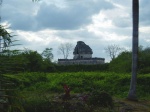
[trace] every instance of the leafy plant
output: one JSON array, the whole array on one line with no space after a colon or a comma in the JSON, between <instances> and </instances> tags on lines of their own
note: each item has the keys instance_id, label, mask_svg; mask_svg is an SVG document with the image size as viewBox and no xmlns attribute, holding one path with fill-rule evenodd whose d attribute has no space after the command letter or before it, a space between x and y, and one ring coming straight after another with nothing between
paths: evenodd
<instances>
[{"instance_id":1,"label":"leafy plant","mask_svg":"<svg viewBox=\"0 0 150 112\"><path fill-rule=\"evenodd\" d=\"M70 89L68 85L64 84L63 86L65 93L64 97L62 98L65 100L69 98L70 98Z\"/></svg>"}]
</instances>

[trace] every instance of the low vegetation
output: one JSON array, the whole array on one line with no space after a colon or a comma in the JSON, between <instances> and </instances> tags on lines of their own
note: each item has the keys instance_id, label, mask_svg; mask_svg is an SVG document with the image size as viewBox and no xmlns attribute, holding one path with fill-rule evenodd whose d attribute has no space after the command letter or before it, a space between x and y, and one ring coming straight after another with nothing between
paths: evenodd
<instances>
[{"instance_id":1,"label":"low vegetation","mask_svg":"<svg viewBox=\"0 0 150 112\"><path fill-rule=\"evenodd\" d=\"M106 112L113 111L111 110L117 111L118 107L117 106L122 104L115 99L119 99L126 98L129 88L131 75L129 74L124 74L105 72L88 72L56 73L40 73L32 72L34 73L29 72L31 73L20 73L16 75L7 74L6 76L10 78L15 83L20 96L22 96L24 99L22 103L23 106L27 112L50 112L48 111L55 112L97 112L101 111ZM146 101L150 99L150 81L149 83L150 78L150 74L140 74L138 75L137 94L138 98L143 101ZM69 93L69 97L65 97L65 92L64 85L66 85L70 89ZM96 103L97 105L93 104Z\"/></svg>"}]
</instances>

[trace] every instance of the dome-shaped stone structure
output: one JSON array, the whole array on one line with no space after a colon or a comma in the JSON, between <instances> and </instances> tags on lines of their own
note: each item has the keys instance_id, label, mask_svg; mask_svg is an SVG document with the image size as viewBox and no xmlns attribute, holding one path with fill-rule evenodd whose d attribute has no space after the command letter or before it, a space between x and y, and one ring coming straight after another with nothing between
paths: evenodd
<instances>
[{"instance_id":1,"label":"dome-shaped stone structure","mask_svg":"<svg viewBox=\"0 0 150 112\"><path fill-rule=\"evenodd\" d=\"M92 53L93 55L92 49L82 41L78 41L76 46L75 47L73 54L74 54L74 59L79 59L92 58Z\"/></svg>"}]
</instances>

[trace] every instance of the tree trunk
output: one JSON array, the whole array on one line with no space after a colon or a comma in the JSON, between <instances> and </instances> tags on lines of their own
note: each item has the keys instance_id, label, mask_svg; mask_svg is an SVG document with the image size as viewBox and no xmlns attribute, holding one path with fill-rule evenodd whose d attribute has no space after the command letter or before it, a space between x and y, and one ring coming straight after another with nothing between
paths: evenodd
<instances>
[{"instance_id":1,"label":"tree trunk","mask_svg":"<svg viewBox=\"0 0 150 112\"><path fill-rule=\"evenodd\" d=\"M2 104L2 97L0 97L0 111L4 109L3 104ZM0 91L0 96L2 96L3 95L3 92L2 91ZM2 85L1 85L1 80L0 80L0 90ZM1 76L0 77L1 78ZM1 75L1 74L0 74Z\"/></svg>"},{"instance_id":2,"label":"tree trunk","mask_svg":"<svg viewBox=\"0 0 150 112\"><path fill-rule=\"evenodd\" d=\"M129 93L127 98L130 100L137 100L136 91L137 76L138 60L138 29L139 25L138 27L139 21L139 0L133 0L132 3L133 1L132 5L134 6L132 6L133 10L132 8L133 18L133 32L132 47L132 73L130 85Z\"/></svg>"},{"instance_id":3,"label":"tree trunk","mask_svg":"<svg viewBox=\"0 0 150 112\"><path fill-rule=\"evenodd\" d=\"M1 34L0 37L0 54L1 52L1 48L2 50L1 43ZM0 33L1 33L1 32L0 31Z\"/></svg>"}]
</instances>

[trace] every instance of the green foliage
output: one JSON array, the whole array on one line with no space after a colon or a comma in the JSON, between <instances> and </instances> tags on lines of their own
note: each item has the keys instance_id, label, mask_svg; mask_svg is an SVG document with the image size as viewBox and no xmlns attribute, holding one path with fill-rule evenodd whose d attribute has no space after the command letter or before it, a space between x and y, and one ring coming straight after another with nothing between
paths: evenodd
<instances>
[{"instance_id":1,"label":"green foliage","mask_svg":"<svg viewBox=\"0 0 150 112\"><path fill-rule=\"evenodd\" d=\"M43 82L47 82L48 81L47 76L45 73L38 73L34 72L36 73L32 72L34 73L20 73L16 75L5 75L7 76L11 78L11 79L17 86L21 88L25 88L33 85L36 84Z\"/></svg>"},{"instance_id":2,"label":"green foliage","mask_svg":"<svg viewBox=\"0 0 150 112\"><path fill-rule=\"evenodd\" d=\"M52 49L53 48L46 48L42 53L41 55L43 56L44 60L50 61L50 63L53 58Z\"/></svg>"},{"instance_id":3,"label":"green foliage","mask_svg":"<svg viewBox=\"0 0 150 112\"><path fill-rule=\"evenodd\" d=\"M36 72L36 71L40 71L42 60L43 62L42 57L37 51L34 51L26 49L22 54L26 61L24 62L26 62L25 67L26 70L27 68L27 71Z\"/></svg>"},{"instance_id":4,"label":"green foliage","mask_svg":"<svg viewBox=\"0 0 150 112\"><path fill-rule=\"evenodd\" d=\"M16 50L10 50L12 51L8 50L4 50L0 56L0 61L1 63L0 64L1 68L0 69L1 73L16 73L24 70L24 65L23 67L24 59L19 55L20 53L20 51Z\"/></svg>"},{"instance_id":5,"label":"green foliage","mask_svg":"<svg viewBox=\"0 0 150 112\"><path fill-rule=\"evenodd\" d=\"M3 50L3 52L0 56L0 61L1 61L0 65L1 67L0 69L1 73L15 73L27 71L32 72L38 72L36 71L41 72L39 71L44 72L52 72L56 71L54 64L49 60L47 59L43 59L43 57L36 51L34 51L26 49L24 51L14 50Z\"/></svg>"},{"instance_id":6,"label":"green foliage","mask_svg":"<svg viewBox=\"0 0 150 112\"><path fill-rule=\"evenodd\" d=\"M0 54L2 51L2 49L4 49L8 47L9 47L9 46L12 42L11 38L14 36L10 35L10 34L4 26L0 25Z\"/></svg>"},{"instance_id":7,"label":"green foliage","mask_svg":"<svg viewBox=\"0 0 150 112\"><path fill-rule=\"evenodd\" d=\"M51 98L48 97L43 95L44 94L37 93L33 95L31 93L30 96L25 100L27 101L22 103L22 104L24 107L26 111L27 112L43 112L41 111L46 112L47 112L51 110L52 106L54 108L51 102Z\"/></svg>"},{"instance_id":8,"label":"green foliage","mask_svg":"<svg viewBox=\"0 0 150 112\"><path fill-rule=\"evenodd\" d=\"M131 58L132 60L132 52L128 51L126 51L121 53L117 56L119 57L117 57L111 61L109 65L109 69L111 72L124 73L131 73L131 69L132 63ZM149 47L146 47L144 50L143 47L140 46L139 48L139 52L138 67L138 73L143 74L145 74L150 73L150 49Z\"/></svg>"},{"instance_id":9,"label":"green foliage","mask_svg":"<svg viewBox=\"0 0 150 112\"><path fill-rule=\"evenodd\" d=\"M67 84L69 87L72 93L89 92L93 90L102 90L106 91L112 95L123 97L127 97L126 96L128 93L130 82L131 75L129 74L122 74L112 73L92 72L73 72L71 73L47 73L20 73L16 75L8 75L6 76L11 77L12 81L14 81L17 85L18 83L18 88L19 88L24 91L29 91L27 90L34 91L43 91L51 93L59 93L64 92L62 85L63 84ZM149 81L150 74L147 74L143 75L138 75L138 82L137 86L138 92L136 93L140 96L138 97L144 97L148 93L150 89L148 79ZM143 94L138 94L141 92ZM142 85L143 89L141 87Z\"/></svg>"},{"instance_id":10,"label":"green foliage","mask_svg":"<svg viewBox=\"0 0 150 112\"><path fill-rule=\"evenodd\" d=\"M126 52L121 52L123 53L119 54L117 58L113 59L110 63L109 67L110 71L122 73L127 73L131 72L131 63L132 65L131 56L132 58L131 52L125 51Z\"/></svg>"},{"instance_id":11,"label":"green foliage","mask_svg":"<svg viewBox=\"0 0 150 112\"><path fill-rule=\"evenodd\" d=\"M95 65L55 65L56 71L59 72L79 72L79 71L83 72L83 71L87 72L90 71L88 72L97 71L108 71L109 68L109 64L107 63L103 64Z\"/></svg>"},{"instance_id":12,"label":"green foliage","mask_svg":"<svg viewBox=\"0 0 150 112\"><path fill-rule=\"evenodd\" d=\"M23 104L27 112L43 112L41 111L46 112L87 112L87 110L86 105L82 104L80 101L76 100L72 100L64 101L58 98L60 96L57 94L59 96L53 95L55 96L48 96L48 94L39 93L35 95L31 95L30 98L27 99Z\"/></svg>"},{"instance_id":13,"label":"green foliage","mask_svg":"<svg viewBox=\"0 0 150 112\"><path fill-rule=\"evenodd\" d=\"M5 76L1 76L0 79L0 87L1 85L0 90L0 112L24 112L24 107L23 109L22 105L19 105L22 103L23 99L21 96L19 96L18 92L15 88L15 83L12 82L11 79Z\"/></svg>"},{"instance_id":14,"label":"green foliage","mask_svg":"<svg viewBox=\"0 0 150 112\"><path fill-rule=\"evenodd\" d=\"M100 107L108 107L112 108L113 106L113 100L111 96L106 92L104 91L99 91L96 90L92 91L92 92L89 98L89 103L92 105Z\"/></svg>"},{"instance_id":15,"label":"green foliage","mask_svg":"<svg viewBox=\"0 0 150 112\"><path fill-rule=\"evenodd\" d=\"M143 74L150 73L150 68L149 70L150 66L150 47L148 47L146 48L141 50L139 54L139 73L145 73Z\"/></svg>"},{"instance_id":16,"label":"green foliage","mask_svg":"<svg viewBox=\"0 0 150 112\"><path fill-rule=\"evenodd\" d=\"M81 110L82 110L82 112L101 110L106 110L111 111L108 109L95 108L96 104L98 106L96 107L104 106L104 107L108 105L109 103L109 109L111 106L111 97L109 94L119 97L124 98L127 96L129 88L131 75L129 74L114 73L104 72L74 72L70 73L66 72L62 73L38 73L34 72L32 73L20 73L16 75L12 75L8 74L6 76L11 78L12 83L13 82L18 83L17 87L20 92L20 95L24 96L25 102L21 102L27 112L38 112L43 111L47 112L49 111L53 112L58 111L65 112L69 112L70 107L72 107L77 110L72 110L72 112L77 112ZM137 87L137 96L141 99L150 99L150 85L150 81L149 83L150 78L150 74L143 74L145 75L140 74L139 76L138 74ZM89 94L89 99L91 103L86 102L88 103L83 104L81 101L77 100L62 101L62 99L59 99L59 96L64 93L64 88L63 90L62 84L66 84L69 86L70 90L71 98L73 99L71 94L84 93ZM103 91L108 91L106 92ZM100 103L103 102L102 104ZM91 110L88 109L93 109Z\"/></svg>"},{"instance_id":17,"label":"green foliage","mask_svg":"<svg viewBox=\"0 0 150 112\"><path fill-rule=\"evenodd\" d=\"M48 60L43 60L40 71L43 72L57 72L55 65L55 64Z\"/></svg>"}]
</instances>

